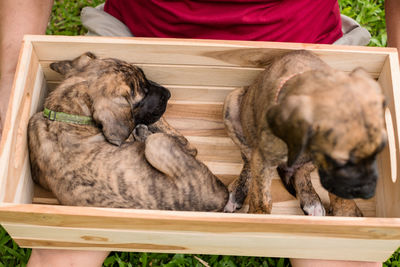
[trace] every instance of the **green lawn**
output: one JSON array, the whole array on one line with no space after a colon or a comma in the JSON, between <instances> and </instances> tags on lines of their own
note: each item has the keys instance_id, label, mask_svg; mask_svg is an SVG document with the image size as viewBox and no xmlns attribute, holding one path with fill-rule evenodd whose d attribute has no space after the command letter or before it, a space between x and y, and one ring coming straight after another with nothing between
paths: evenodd
<instances>
[{"instance_id":1,"label":"green lawn","mask_svg":"<svg viewBox=\"0 0 400 267\"><path fill-rule=\"evenodd\" d=\"M235 267L256 266L272 266L283 267L290 266L288 259L284 259L257 257L239 257L235 256L201 255L165 254L147 253L113 252L104 262L104 266L117 266L121 267L130 266L166 266L170 267L189 266ZM387 37L385 28L383 0L339 0L341 7L342 13L347 15L355 19L370 31L372 38L369 46L386 46ZM85 31L80 22L79 15L81 8L85 6L95 6L105 1L103 0L59 0L54 3L52 17L47 30L47 34L61 35L83 35ZM0 267L4 267L25 266L30 254L30 249L21 249L14 243L2 227L0 227ZM399 250L382 266L400 266Z\"/></svg>"}]
</instances>

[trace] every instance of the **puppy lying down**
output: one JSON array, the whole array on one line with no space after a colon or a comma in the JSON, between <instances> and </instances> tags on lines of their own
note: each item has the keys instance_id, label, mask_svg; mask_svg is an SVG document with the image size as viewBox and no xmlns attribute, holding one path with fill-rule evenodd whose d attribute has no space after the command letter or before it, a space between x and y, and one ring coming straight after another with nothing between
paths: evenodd
<instances>
[{"instance_id":1,"label":"puppy lying down","mask_svg":"<svg viewBox=\"0 0 400 267\"><path fill-rule=\"evenodd\" d=\"M104 207L177 210L218 211L223 209L228 199L228 191L222 182L210 172L206 166L195 158L196 150L191 148L187 140L162 119L170 94L167 89L147 79L141 69L136 66L117 59L99 59L89 52L73 60L56 62L50 65L51 69L64 75L65 79L47 98L44 103L45 111L34 115L30 120L28 128L29 149L33 179L43 187L52 191L61 204Z\"/></svg>"}]
</instances>

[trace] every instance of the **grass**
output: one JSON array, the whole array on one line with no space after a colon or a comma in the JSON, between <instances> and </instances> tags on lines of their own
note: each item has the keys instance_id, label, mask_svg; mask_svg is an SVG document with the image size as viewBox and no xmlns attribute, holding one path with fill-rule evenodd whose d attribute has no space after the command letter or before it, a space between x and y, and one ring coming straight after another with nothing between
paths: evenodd
<instances>
[{"instance_id":1,"label":"grass","mask_svg":"<svg viewBox=\"0 0 400 267\"><path fill-rule=\"evenodd\" d=\"M369 46L373 46L384 47L387 45L387 38L385 18L384 5L384 0L338 0L341 8L341 13L350 17L356 20L356 21L370 32L372 37Z\"/></svg>"},{"instance_id":2,"label":"grass","mask_svg":"<svg viewBox=\"0 0 400 267\"><path fill-rule=\"evenodd\" d=\"M31 249L27 249L19 248L18 246L11 238L6 232L3 227L0 226L0 267L20 267L25 266L29 258L31 253Z\"/></svg>"},{"instance_id":3,"label":"grass","mask_svg":"<svg viewBox=\"0 0 400 267\"><path fill-rule=\"evenodd\" d=\"M162 254L148 253L112 252L105 261L103 266L108 267L155 266L180 267L187 266L199 267L202 266L225 267L246 267L250 266L277 267L285 267L290 266L288 259L278 258L205 255ZM351 17L358 21L363 26L368 29L372 36L369 46L386 46L386 42L387 38L384 17L384 0L339 0L342 13ZM51 20L47 29L46 33L53 35L83 35L86 31L80 23L79 14L82 7L89 6L96 6L105 0L57 0L54 5ZM25 266L32 250L19 248L0 225L0 267L12 267ZM400 266L400 250L398 250L382 265L386 267L393 266Z\"/></svg>"}]
</instances>

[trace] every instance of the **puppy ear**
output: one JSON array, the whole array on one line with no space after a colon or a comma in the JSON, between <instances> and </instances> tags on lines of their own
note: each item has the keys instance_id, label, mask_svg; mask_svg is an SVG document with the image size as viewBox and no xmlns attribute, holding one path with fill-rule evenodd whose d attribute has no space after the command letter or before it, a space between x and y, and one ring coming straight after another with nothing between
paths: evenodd
<instances>
[{"instance_id":1,"label":"puppy ear","mask_svg":"<svg viewBox=\"0 0 400 267\"><path fill-rule=\"evenodd\" d=\"M50 68L55 71L63 75L65 75L71 71L73 69L79 70L83 68L84 66L88 65L91 60L96 58L96 56L89 52L87 52L82 55L78 57L73 60L67 60L56 62L50 64Z\"/></svg>"},{"instance_id":2,"label":"puppy ear","mask_svg":"<svg viewBox=\"0 0 400 267\"><path fill-rule=\"evenodd\" d=\"M121 101L126 101L121 98L115 99L109 99L105 97L98 97L93 100L93 117L97 124L101 125L103 133L107 141L115 145L120 146L130 135L134 128L134 123L131 110L130 105L125 104L121 106Z\"/></svg>"},{"instance_id":3,"label":"puppy ear","mask_svg":"<svg viewBox=\"0 0 400 267\"><path fill-rule=\"evenodd\" d=\"M350 74L350 76L355 76L367 78L372 79L372 77L365 69L361 67L358 67L354 69Z\"/></svg>"},{"instance_id":4,"label":"puppy ear","mask_svg":"<svg viewBox=\"0 0 400 267\"><path fill-rule=\"evenodd\" d=\"M272 132L286 143L288 148L288 155L287 166L292 167L300 156L307 148L312 132L311 124L312 118L312 112L308 97L304 96L291 96L285 101L269 109L267 113L267 121Z\"/></svg>"}]
</instances>

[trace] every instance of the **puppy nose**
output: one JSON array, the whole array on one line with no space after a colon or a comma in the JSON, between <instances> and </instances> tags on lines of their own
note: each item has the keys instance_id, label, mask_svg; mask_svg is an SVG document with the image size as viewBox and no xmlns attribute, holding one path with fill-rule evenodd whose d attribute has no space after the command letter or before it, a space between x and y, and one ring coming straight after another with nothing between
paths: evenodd
<instances>
[{"instance_id":1,"label":"puppy nose","mask_svg":"<svg viewBox=\"0 0 400 267\"><path fill-rule=\"evenodd\" d=\"M374 196L375 192L375 187L366 185L363 186L355 188L350 192L353 197L353 198L357 198L368 199Z\"/></svg>"}]
</instances>

